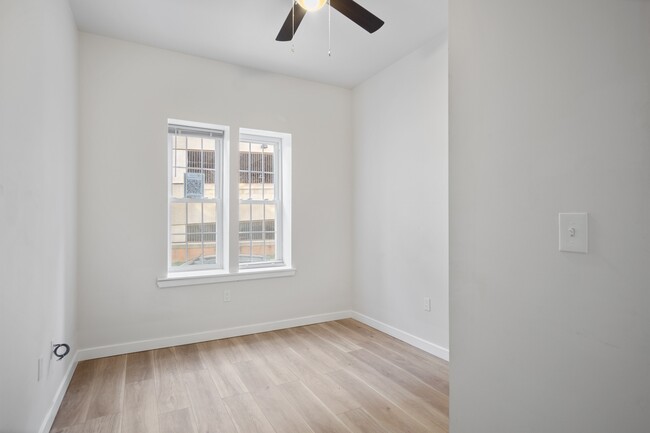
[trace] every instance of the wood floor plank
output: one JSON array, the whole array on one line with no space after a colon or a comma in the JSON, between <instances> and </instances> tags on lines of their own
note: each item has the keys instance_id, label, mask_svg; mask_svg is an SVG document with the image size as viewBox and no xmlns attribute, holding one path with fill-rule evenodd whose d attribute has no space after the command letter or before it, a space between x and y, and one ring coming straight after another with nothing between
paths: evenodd
<instances>
[{"instance_id":1,"label":"wood floor plank","mask_svg":"<svg viewBox=\"0 0 650 433\"><path fill-rule=\"evenodd\" d=\"M155 389L155 382L152 378L151 380L139 381L126 384L125 388L124 407L121 428L121 433L159 433L158 415L156 406Z\"/></svg>"},{"instance_id":2,"label":"wood floor plank","mask_svg":"<svg viewBox=\"0 0 650 433\"><path fill-rule=\"evenodd\" d=\"M69 427L61 430L61 433L120 433L121 414L118 413L92 419L85 423Z\"/></svg>"},{"instance_id":3,"label":"wood floor plank","mask_svg":"<svg viewBox=\"0 0 650 433\"><path fill-rule=\"evenodd\" d=\"M157 349L153 352L155 372L155 378L157 401L157 409L159 414L176 411L190 407L190 403L187 394L175 356L172 348Z\"/></svg>"},{"instance_id":4,"label":"wood floor plank","mask_svg":"<svg viewBox=\"0 0 650 433\"><path fill-rule=\"evenodd\" d=\"M230 397L223 400L226 405L237 428L239 433L275 433L275 431L257 404L253 397L249 394L242 394L236 396Z\"/></svg>"},{"instance_id":5,"label":"wood floor plank","mask_svg":"<svg viewBox=\"0 0 650 433\"><path fill-rule=\"evenodd\" d=\"M434 356L418 348L389 335L375 329L363 323L353 319L342 319L333 323L340 324L365 338L363 342L374 341L398 353L405 353L421 359L433 366L447 370L448 366L448 362Z\"/></svg>"},{"instance_id":6,"label":"wood floor plank","mask_svg":"<svg viewBox=\"0 0 650 433\"><path fill-rule=\"evenodd\" d=\"M154 379L153 351L145 351L141 352L127 354L126 375L125 383L127 384L140 381Z\"/></svg>"},{"instance_id":7,"label":"wood floor plank","mask_svg":"<svg viewBox=\"0 0 650 433\"><path fill-rule=\"evenodd\" d=\"M193 415L190 408L185 408L164 413L159 415L160 433L197 433L197 431Z\"/></svg>"},{"instance_id":8,"label":"wood floor plank","mask_svg":"<svg viewBox=\"0 0 650 433\"><path fill-rule=\"evenodd\" d=\"M319 354L326 354L328 361L328 365L338 368L342 368L346 365L348 352L340 349L337 346L330 343L326 340L312 333L301 327L302 328L293 328L292 330L296 336L297 335L311 348Z\"/></svg>"},{"instance_id":9,"label":"wood floor plank","mask_svg":"<svg viewBox=\"0 0 650 433\"><path fill-rule=\"evenodd\" d=\"M227 363L210 366L209 371L215 385L221 397L224 398L250 392L247 388L237 372L233 364Z\"/></svg>"},{"instance_id":10,"label":"wood floor plank","mask_svg":"<svg viewBox=\"0 0 650 433\"><path fill-rule=\"evenodd\" d=\"M228 348L229 344L225 343L225 340L216 340L211 342L201 343L197 345L203 364L206 365L221 397L224 398L249 392L239 376L234 366L230 363L230 359L227 353L230 349Z\"/></svg>"},{"instance_id":11,"label":"wood floor plank","mask_svg":"<svg viewBox=\"0 0 650 433\"><path fill-rule=\"evenodd\" d=\"M190 345L175 346L173 349L180 371L183 372L201 370L205 369L205 367L200 356L198 346L195 344L188 344Z\"/></svg>"},{"instance_id":12,"label":"wood floor plank","mask_svg":"<svg viewBox=\"0 0 650 433\"><path fill-rule=\"evenodd\" d=\"M310 377L320 375L310 364L307 360L291 349L279 352L275 354L266 356L266 359L273 363L284 365L297 377L301 380L305 380Z\"/></svg>"},{"instance_id":13,"label":"wood floor plank","mask_svg":"<svg viewBox=\"0 0 650 433\"><path fill-rule=\"evenodd\" d=\"M360 347L390 362L415 376L425 383L429 385L448 396L449 394L449 384L448 371L439 367L435 367L419 358L414 357L402 354L386 348L374 342L363 342Z\"/></svg>"},{"instance_id":14,"label":"wood floor plank","mask_svg":"<svg viewBox=\"0 0 650 433\"><path fill-rule=\"evenodd\" d=\"M195 415L197 430L201 432L237 433L231 417L216 388L207 369L197 371L184 373L183 377L191 404L192 411Z\"/></svg>"},{"instance_id":15,"label":"wood floor plank","mask_svg":"<svg viewBox=\"0 0 650 433\"><path fill-rule=\"evenodd\" d=\"M292 382L279 386L285 397L300 414L315 433L350 433L340 420L330 412L324 404L300 382Z\"/></svg>"},{"instance_id":16,"label":"wood floor plank","mask_svg":"<svg viewBox=\"0 0 650 433\"><path fill-rule=\"evenodd\" d=\"M126 366L126 355L98 359L97 372L98 381L93 389L86 418L88 420L114 414L120 413L122 409L124 387Z\"/></svg>"},{"instance_id":17,"label":"wood floor plank","mask_svg":"<svg viewBox=\"0 0 650 433\"><path fill-rule=\"evenodd\" d=\"M265 356L272 355L287 348L281 344L281 340L275 335L271 332L264 332L266 333L254 334L254 336L258 341L258 350Z\"/></svg>"},{"instance_id":18,"label":"wood floor plank","mask_svg":"<svg viewBox=\"0 0 650 433\"><path fill-rule=\"evenodd\" d=\"M338 370L328 375L352 395L352 396L363 404L363 408L375 419L392 432L409 433L427 433L438 432L441 430L435 429L430 429L414 419L401 409L371 388L355 376L344 370Z\"/></svg>"},{"instance_id":19,"label":"wood floor plank","mask_svg":"<svg viewBox=\"0 0 650 433\"><path fill-rule=\"evenodd\" d=\"M378 345L385 349L401 355L416 363L441 374L447 374L449 369L449 362L428 353L416 347L410 345L394 337L380 332L376 330L370 330L368 326L364 324L360 324L356 329L362 329L369 334L376 335L375 339L366 339L359 345L363 348L366 345Z\"/></svg>"},{"instance_id":20,"label":"wood floor plank","mask_svg":"<svg viewBox=\"0 0 650 433\"><path fill-rule=\"evenodd\" d=\"M361 407L361 403L355 399L352 395L331 379L330 376L318 374L309 377L303 381L304 385L314 394L318 397L321 402L326 406L335 414L346 412Z\"/></svg>"},{"instance_id":21,"label":"wood floor plank","mask_svg":"<svg viewBox=\"0 0 650 433\"><path fill-rule=\"evenodd\" d=\"M96 378L96 367L98 363L96 360L79 362L76 368L52 427L52 432L56 432L60 431L66 427L71 426L85 422L90 402L90 398L94 381Z\"/></svg>"},{"instance_id":22,"label":"wood floor plank","mask_svg":"<svg viewBox=\"0 0 650 433\"><path fill-rule=\"evenodd\" d=\"M373 418L363 409L354 409L339 415L340 418L347 427L354 433L391 433L386 430Z\"/></svg>"},{"instance_id":23,"label":"wood floor plank","mask_svg":"<svg viewBox=\"0 0 650 433\"><path fill-rule=\"evenodd\" d=\"M322 324L311 325L304 327L307 331L325 340L334 345L344 352L348 352L360 349L360 347L355 344L351 341L345 338L338 336L327 328L326 324Z\"/></svg>"},{"instance_id":24,"label":"wood floor plank","mask_svg":"<svg viewBox=\"0 0 650 433\"><path fill-rule=\"evenodd\" d=\"M416 376L421 380L448 395L449 390L448 381L448 367L446 362L402 342L396 343L394 338L382 333L369 331L365 326L359 322L354 321L345 326L338 322L331 322L326 325L330 330L343 338L347 337L354 341L358 346L387 359ZM404 346L410 347L407 351Z\"/></svg>"},{"instance_id":25,"label":"wood floor plank","mask_svg":"<svg viewBox=\"0 0 650 433\"><path fill-rule=\"evenodd\" d=\"M333 321L322 324L325 328L340 338L343 338L351 342L356 345L357 345L368 340L358 333L347 327L337 321Z\"/></svg>"},{"instance_id":26,"label":"wood floor plank","mask_svg":"<svg viewBox=\"0 0 650 433\"><path fill-rule=\"evenodd\" d=\"M309 363L311 367L320 373L327 373L340 368L335 360L333 360L327 355L318 349L312 346L302 338L294 333L290 330L286 330L276 331L277 335L281 336L289 346Z\"/></svg>"},{"instance_id":27,"label":"wood floor plank","mask_svg":"<svg viewBox=\"0 0 650 433\"><path fill-rule=\"evenodd\" d=\"M386 398L424 425L436 425L438 431L446 431L448 428L448 411L442 411L414 395L407 389L392 380L387 380L392 378L382 375L378 371L367 364L355 359L350 364L348 370ZM352 355L357 352L351 352Z\"/></svg>"},{"instance_id":28,"label":"wood floor plank","mask_svg":"<svg viewBox=\"0 0 650 433\"><path fill-rule=\"evenodd\" d=\"M447 415L449 412L449 403L448 396L439 391L434 388L427 385L414 376L382 358L372 353L365 350L358 350L360 351L351 352L350 355L368 365L389 381L394 383L400 386L423 401L428 403L435 408L441 413Z\"/></svg>"},{"instance_id":29,"label":"wood floor plank","mask_svg":"<svg viewBox=\"0 0 650 433\"><path fill-rule=\"evenodd\" d=\"M268 389L254 393L253 396L258 405L277 433L314 433L294 407L286 400L279 389L275 386Z\"/></svg>"},{"instance_id":30,"label":"wood floor plank","mask_svg":"<svg viewBox=\"0 0 650 433\"><path fill-rule=\"evenodd\" d=\"M254 359L262 357L266 354L266 345L254 334L246 335L236 338L246 347L248 352L250 353L251 359Z\"/></svg>"},{"instance_id":31,"label":"wood floor plank","mask_svg":"<svg viewBox=\"0 0 650 433\"><path fill-rule=\"evenodd\" d=\"M246 343L246 340L241 337L236 337L227 339L229 350L230 361L233 363L252 361L257 355L253 351Z\"/></svg>"},{"instance_id":32,"label":"wood floor plank","mask_svg":"<svg viewBox=\"0 0 650 433\"><path fill-rule=\"evenodd\" d=\"M234 363L233 365L242 381L246 387L250 392L254 392L266 389L274 385L273 381L266 373L266 372L260 369L252 359L250 361Z\"/></svg>"},{"instance_id":33,"label":"wood floor plank","mask_svg":"<svg viewBox=\"0 0 650 433\"><path fill-rule=\"evenodd\" d=\"M264 371L274 384L278 385L289 382L297 381L298 377L294 374L287 364L283 362L278 362L278 360L272 356L265 356L252 361L260 370Z\"/></svg>"},{"instance_id":34,"label":"wood floor plank","mask_svg":"<svg viewBox=\"0 0 650 433\"><path fill-rule=\"evenodd\" d=\"M225 340L214 340L206 342L198 343L197 346L202 360L206 366L228 363L230 363L229 350L229 343Z\"/></svg>"},{"instance_id":35,"label":"wood floor plank","mask_svg":"<svg viewBox=\"0 0 650 433\"><path fill-rule=\"evenodd\" d=\"M272 332L267 332L263 334L265 342L270 345L274 348L274 353L281 351L291 350L291 346L287 342L277 331L270 331Z\"/></svg>"}]
</instances>

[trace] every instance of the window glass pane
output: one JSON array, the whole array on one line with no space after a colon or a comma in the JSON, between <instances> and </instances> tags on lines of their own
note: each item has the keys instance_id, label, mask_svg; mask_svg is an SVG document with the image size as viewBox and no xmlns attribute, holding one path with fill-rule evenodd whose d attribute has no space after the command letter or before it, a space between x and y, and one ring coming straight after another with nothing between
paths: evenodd
<instances>
[{"instance_id":1,"label":"window glass pane","mask_svg":"<svg viewBox=\"0 0 650 433\"><path fill-rule=\"evenodd\" d=\"M217 214L217 205L214 203L204 203L204 208L203 223L206 225L210 224L213 229L207 230L204 230L208 232L215 233L216 232Z\"/></svg>"},{"instance_id":2,"label":"window glass pane","mask_svg":"<svg viewBox=\"0 0 650 433\"><path fill-rule=\"evenodd\" d=\"M217 252L216 243L212 242L210 243L204 243L204 250L203 255L202 264L215 264L216 262L216 258Z\"/></svg>"},{"instance_id":3,"label":"window glass pane","mask_svg":"<svg viewBox=\"0 0 650 433\"><path fill-rule=\"evenodd\" d=\"M210 138L204 138L203 141L203 150L210 150L214 151L216 148L216 139Z\"/></svg>"},{"instance_id":4,"label":"window glass pane","mask_svg":"<svg viewBox=\"0 0 650 433\"><path fill-rule=\"evenodd\" d=\"M275 171L274 167L275 159L274 155L275 145L258 143L240 142L240 183L239 187L240 199L245 200L249 199L258 200L274 200L274 185Z\"/></svg>"},{"instance_id":5,"label":"window glass pane","mask_svg":"<svg viewBox=\"0 0 650 433\"><path fill-rule=\"evenodd\" d=\"M172 266L189 267L198 265L215 264L217 253L217 205L213 203L173 203L171 211Z\"/></svg>"},{"instance_id":6,"label":"window glass pane","mask_svg":"<svg viewBox=\"0 0 650 433\"><path fill-rule=\"evenodd\" d=\"M187 220L188 224L198 224L202 223L203 215L203 208L202 203L187 203Z\"/></svg>"},{"instance_id":7,"label":"window glass pane","mask_svg":"<svg viewBox=\"0 0 650 433\"><path fill-rule=\"evenodd\" d=\"M173 160L172 163L174 167L187 167L187 155L188 151L180 149L175 149L172 156Z\"/></svg>"},{"instance_id":8,"label":"window glass pane","mask_svg":"<svg viewBox=\"0 0 650 433\"><path fill-rule=\"evenodd\" d=\"M171 262L173 266L177 266L187 261L187 257L186 238L184 234L186 231L186 215L187 207L185 203L172 203L170 210L170 215L172 236L171 255Z\"/></svg>"},{"instance_id":9,"label":"window glass pane","mask_svg":"<svg viewBox=\"0 0 650 433\"><path fill-rule=\"evenodd\" d=\"M239 260L241 264L257 262L273 261L277 259L276 248L276 206L273 204L240 204L240 211L239 234Z\"/></svg>"},{"instance_id":10,"label":"window glass pane","mask_svg":"<svg viewBox=\"0 0 650 433\"><path fill-rule=\"evenodd\" d=\"M239 146L240 150L239 155L240 164L239 171L240 169L239 180L239 196L241 200L250 199L250 180L249 182L250 174L250 143L245 142L241 142Z\"/></svg>"},{"instance_id":11,"label":"window glass pane","mask_svg":"<svg viewBox=\"0 0 650 433\"><path fill-rule=\"evenodd\" d=\"M173 198L183 198L185 193L185 183L184 185L185 180L186 168L176 168L175 166L172 170L172 179L171 192Z\"/></svg>"},{"instance_id":12,"label":"window glass pane","mask_svg":"<svg viewBox=\"0 0 650 433\"><path fill-rule=\"evenodd\" d=\"M177 134L176 133L173 137L172 147L176 149L186 149L187 147L187 138L181 135Z\"/></svg>"},{"instance_id":13,"label":"window glass pane","mask_svg":"<svg viewBox=\"0 0 650 433\"><path fill-rule=\"evenodd\" d=\"M192 149L201 150L202 148L202 138L199 137L189 136L187 138L187 145L188 149Z\"/></svg>"},{"instance_id":14,"label":"window glass pane","mask_svg":"<svg viewBox=\"0 0 650 433\"><path fill-rule=\"evenodd\" d=\"M275 200L275 195L274 174L271 172L265 172L265 182L264 180L262 195L265 200Z\"/></svg>"},{"instance_id":15,"label":"window glass pane","mask_svg":"<svg viewBox=\"0 0 650 433\"><path fill-rule=\"evenodd\" d=\"M216 195L218 184L215 177L215 170L203 170L204 179L206 179L206 183L204 185L204 199L212 199L216 198Z\"/></svg>"}]
</instances>

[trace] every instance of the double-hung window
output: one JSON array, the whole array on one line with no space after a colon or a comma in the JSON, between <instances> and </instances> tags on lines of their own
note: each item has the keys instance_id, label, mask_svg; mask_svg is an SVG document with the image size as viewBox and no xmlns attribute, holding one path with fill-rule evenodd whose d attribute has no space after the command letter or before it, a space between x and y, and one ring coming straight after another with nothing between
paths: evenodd
<instances>
[{"instance_id":1,"label":"double-hung window","mask_svg":"<svg viewBox=\"0 0 650 433\"><path fill-rule=\"evenodd\" d=\"M169 272L179 272L200 270L223 269L224 259L223 189L224 177L223 162L225 128L212 125L170 120L168 124L168 138L170 155L169 188Z\"/></svg>"},{"instance_id":2,"label":"double-hung window","mask_svg":"<svg viewBox=\"0 0 650 433\"><path fill-rule=\"evenodd\" d=\"M293 275L291 254L291 134L244 129L239 129L239 141L231 147L238 152L238 157L230 158L229 127L169 119L168 125L169 172L168 187L168 275L158 279L159 286L164 287Z\"/></svg>"}]
</instances>

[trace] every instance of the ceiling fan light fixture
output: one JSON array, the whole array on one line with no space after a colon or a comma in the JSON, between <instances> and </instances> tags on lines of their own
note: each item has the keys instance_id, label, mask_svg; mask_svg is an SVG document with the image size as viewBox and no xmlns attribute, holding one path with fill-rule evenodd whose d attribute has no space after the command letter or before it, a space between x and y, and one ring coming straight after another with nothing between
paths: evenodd
<instances>
[{"instance_id":1,"label":"ceiling fan light fixture","mask_svg":"<svg viewBox=\"0 0 650 433\"><path fill-rule=\"evenodd\" d=\"M316 11L322 8L327 2L327 0L297 0L297 3L304 9L311 12L312 11Z\"/></svg>"}]
</instances>

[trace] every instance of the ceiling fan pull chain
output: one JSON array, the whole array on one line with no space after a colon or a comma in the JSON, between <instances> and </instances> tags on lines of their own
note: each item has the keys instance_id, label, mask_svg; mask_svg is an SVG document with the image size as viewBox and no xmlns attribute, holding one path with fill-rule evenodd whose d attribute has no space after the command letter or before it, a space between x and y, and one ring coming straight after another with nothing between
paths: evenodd
<instances>
[{"instance_id":1,"label":"ceiling fan pull chain","mask_svg":"<svg viewBox=\"0 0 650 433\"><path fill-rule=\"evenodd\" d=\"M292 4L292 30L291 49L291 53L295 53L294 37L295 35L295 0L291 0Z\"/></svg>"},{"instance_id":2,"label":"ceiling fan pull chain","mask_svg":"<svg viewBox=\"0 0 650 433\"><path fill-rule=\"evenodd\" d=\"M330 0L328 0L328 56L331 57L331 4Z\"/></svg>"}]
</instances>

